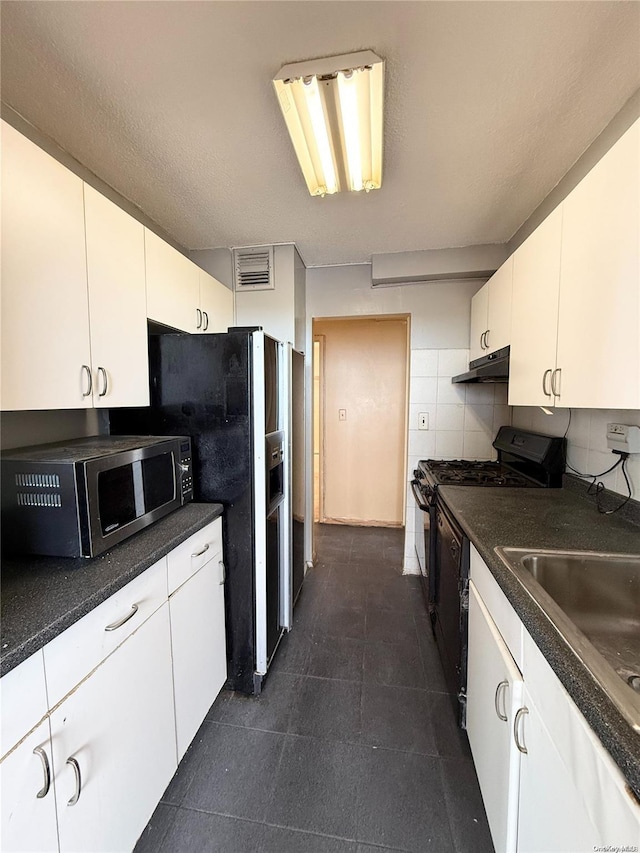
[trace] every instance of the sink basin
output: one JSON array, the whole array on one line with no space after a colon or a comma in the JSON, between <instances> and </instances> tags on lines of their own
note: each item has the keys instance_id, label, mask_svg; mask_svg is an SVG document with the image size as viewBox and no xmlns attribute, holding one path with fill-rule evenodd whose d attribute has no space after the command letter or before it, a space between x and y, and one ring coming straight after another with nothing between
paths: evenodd
<instances>
[{"instance_id":1,"label":"sink basin","mask_svg":"<svg viewBox=\"0 0 640 853\"><path fill-rule=\"evenodd\" d=\"M581 551L560 551L497 547L495 551L538 605L631 725L640 733L640 554L612 554Z\"/></svg>"}]
</instances>

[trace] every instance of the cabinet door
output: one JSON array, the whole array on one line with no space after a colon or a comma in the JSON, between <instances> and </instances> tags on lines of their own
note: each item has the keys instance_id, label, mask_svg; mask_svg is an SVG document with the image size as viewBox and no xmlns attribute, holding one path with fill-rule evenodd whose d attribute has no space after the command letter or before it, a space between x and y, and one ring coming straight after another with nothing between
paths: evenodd
<instances>
[{"instance_id":1,"label":"cabinet door","mask_svg":"<svg viewBox=\"0 0 640 853\"><path fill-rule=\"evenodd\" d=\"M177 767L176 755L168 604L166 603L51 713L51 723L60 850L65 851L117 851L132 850ZM67 762L71 758L78 762L81 783L79 787L72 765ZM75 804L72 799L79 789L80 795Z\"/></svg>"},{"instance_id":2,"label":"cabinet door","mask_svg":"<svg viewBox=\"0 0 640 853\"><path fill-rule=\"evenodd\" d=\"M473 297L471 301L470 347L469 359L472 361L484 355L486 351L483 342L483 336L488 327L488 313L489 283L487 282Z\"/></svg>"},{"instance_id":3,"label":"cabinet door","mask_svg":"<svg viewBox=\"0 0 640 853\"><path fill-rule=\"evenodd\" d=\"M523 701L527 713L521 715L517 731L520 743L528 751L521 755L517 850L521 853L574 853L595 850L609 839L602 839L594 827L579 792L565 766L525 686Z\"/></svg>"},{"instance_id":4,"label":"cabinet door","mask_svg":"<svg viewBox=\"0 0 640 853\"><path fill-rule=\"evenodd\" d=\"M551 374L556 366L556 356L562 225L562 205L546 219L514 253L512 323L510 358L509 405L553 405L556 399L551 392Z\"/></svg>"},{"instance_id":5,"label":"cabinet door","mask_svg":"<svg viewBox=\"0 0 640 853\"><path fill-rule=\"evenodd\" d=\"M496 851L516 851L518 808L519 755L511 733L515 712L521 703L522 677L502 638L482 602L472 581L470 585L467 703L467 731L492 837Z\"/></svg>"},{"instance_id":6,"label":"cabinet door","mask_svg":"<svg viewBox=\"0 0 640 853\"><path fill-rule=\"evenodd\" d=\"M222 561L222 553L218 552L210 561L177 590L170 598L170 604L178 761L182 758L208 711L222 687L227 677L224 598L224 567Z\"/></svg>"},{"instance_id":7,"label":"cabinet door","mask_svg":"<svg viewBox=\"0 0 640 853\"><path fill-rule=\"evenodd\" d=\"M145 227L145 247L147 298L147 318L175 329L187 332L201 331L198 327L199 281L198 269L191 261Z\"/></svg>"},{"instance_id":8,"label":"cabinet door","mask_svg":"<svg viewBox=\"0 0 640 853\"><path fill-rule=\"evenodd\" d=\"M229 327L233 325L233 292L223 284L201 269L199 273L200 291L200 308L203 314L202 327L202 332L226 332Z\"/></svg>"},{"instance_id":9,"label":"cabinet door","mask_svg":"<svg viewBox=\"0 0 640 853\"><path fill-rule=\"evenodd\" d=\"M90 351L82 180L8 125L2 122L2 410L15 410L86 408L92 405L89 389Z\"/></svg>"},{"instance_id":10,"label":"cabinet door","mask_svg":"<svg viewBox=\"0 0 640 853\"><path fill-rule=\"evenodd\" d=\"M86 237L92 362L94 371L93 402L96 407L133 406L148 406L149 400L144 239L144 227L97 191L85 184Z\"/></svg>"},{"instance_id":11,"label":"cabinet door","mask_svg":"<svg viewBox=\"0 0 640 853\"><path fill-rule=\"evenodd\" d=\"M557 365L560 370L560 401L562 406L631 409L640 406L640 119L623 136L585 177L564 202Z\"/></svg>"},{"instance_id":12,"label":"cabinet door","mask_svg":"<svg viewBox=\"0 0 640 853\"><path fill-rule=\"evenodd\" d=\"M48 718L35 728L17 748L6 756L0 765L1 803L0 848L7 853L21 853L25 851L45 851L51 853L58 850L58 842L53 784L49 722ZM40 752L42 758L34 750Z\"/></svg>"},{"instance_id":13,"label":"cabinet door","mask_svg":"<svg viewBox=\"0 0 640 853\"><path fill-rule=\"evenodd\" d=\"M486 352L489 353L508 346L511 342L512 301L513 261L512 255L496 272L489 281L487 333L485 337Z\"/></svg>"}]
</instances>

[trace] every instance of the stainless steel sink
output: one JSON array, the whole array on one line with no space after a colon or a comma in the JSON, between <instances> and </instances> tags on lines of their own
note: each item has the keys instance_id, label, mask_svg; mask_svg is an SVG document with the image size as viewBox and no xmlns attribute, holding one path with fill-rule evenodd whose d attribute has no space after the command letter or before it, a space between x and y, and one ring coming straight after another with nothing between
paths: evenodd
<instances>
[{"instance_id":1,"label":"stainless steel sink","mask_svg":"<svg viewBox=\"0 0 640 853\"><path fill-rule=\"evenodd\" d=\"M494 550L538 605L631 725L640 733L640 554L612 554L581 551L561 551L498 547Z\"/></svg>"}]
</instances>

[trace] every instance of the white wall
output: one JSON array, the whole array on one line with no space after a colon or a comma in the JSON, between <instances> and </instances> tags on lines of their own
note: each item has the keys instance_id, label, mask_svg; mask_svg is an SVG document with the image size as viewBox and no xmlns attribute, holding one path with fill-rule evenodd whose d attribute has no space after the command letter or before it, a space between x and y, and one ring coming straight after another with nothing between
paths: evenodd
<instances>
[{"instance_id":1,"label":"white wall","mask_svg":"<svg viewBox=\"0 0 640 853\"><path fill-rule=\"evenodd\" d=\"M275 288L271 290L239 292L235 293L236 325L241 326L249 326L258 325L263 327L265 332L281 341L296 344L296 282L295 261L297 252L293 243L274 246L274 268Z\"/></svg>"},{"instance_id":2,"label":"white wall","mask_svg":"<svg viewBox=\"0 0 640 853\"><path fill-rule=\"evenodd\" d=\"M71 439L100 434L99 411L92 409L78 410L28 411L3 412L1 416L1 446L3 450Z\"/></svg>"},{"instance_id":3,"label":"white wall","mask_svg":"<svg viewBox=\"0 0 640 853\"><path fill-rule=\"evenodd\" d=\"M560 408L552 410L552 415L546 415L540 408L524 407L512 407L513 425L555 436L564 435L568 424L569 428L567 435L567 460L570 467L585 475L600 474L612 466L618 457L607 448L606 439L606 424L612 422L640 426L640 410L571 409L571 420L569 424L569 410ZM598 478L606 488L625 496L629 494L620 465L614 472ZM640 453L629 456L626 466L632 488L632 496L637 500L640 495Z\"/></svg>"},{"instance_id":4,"label":"white wall","mask_svg":"<svg viewBox=\"0 0 640 853\"><path fill-rule=\"evenodd\" d=\"M467 369L471 297L483 283L476 281L429 283L371 288L371 266L359 265L307 269L307 351L311 353L312 318L409 313L411 317L411 349L408 440L404 571L414 573L418 571L413 544L414 518L414 502L409 483L418 461L423 458L463 457L473 459L494 459L491 441L499 425L510 422L510 411L506 403L506 385L452 386L450 377ZM312 372L308 364L307 380L308 422L311 423L311 404ZM421 411L429 414L429 431L418 430L418 415ZM312 483L312 472L308 471L308 482ZM312 506L306 517L312 518Z\"/></svg>"}]
</instances>

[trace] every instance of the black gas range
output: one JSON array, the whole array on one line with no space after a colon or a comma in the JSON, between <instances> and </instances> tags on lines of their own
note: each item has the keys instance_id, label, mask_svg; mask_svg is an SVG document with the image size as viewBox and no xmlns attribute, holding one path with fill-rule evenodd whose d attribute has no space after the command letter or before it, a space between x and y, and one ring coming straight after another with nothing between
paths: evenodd
<instances>
[{"instance_id":1,"label":"black gas range","mask_svg":"<svg viewBox=\"0 0 640 853\"><path fill-rule=\"evenodd\" d=\"M439 488L445 486L524 488L560 488L565 465L565 439L502 426L493 443L498 455L497 461L450 460L424 460L419 462L411 484L416 502L415 545L425 599L450 692L454 698L460 724L464 726L466 703L466 674L469 542L448 509L438 497Z\"/></svg>"}]
</instances>

